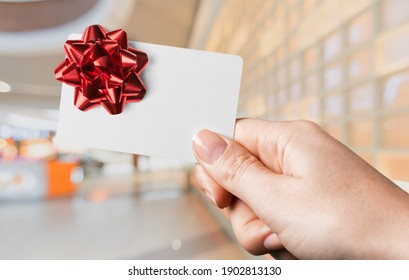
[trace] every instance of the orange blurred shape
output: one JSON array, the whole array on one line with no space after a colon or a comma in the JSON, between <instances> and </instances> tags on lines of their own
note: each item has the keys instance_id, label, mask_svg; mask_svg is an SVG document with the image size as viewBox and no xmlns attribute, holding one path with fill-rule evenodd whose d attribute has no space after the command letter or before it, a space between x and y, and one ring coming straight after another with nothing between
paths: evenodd
<instances>
[{"instance_id":1,"label":"orange blurred shape","mask_svg":"<svg viewBox=\"0 0 409 280\"><path fill-rule=\"evenodd\" d=\"M50 161L48 164L49 184L48 197L52 198L71 195L76 191L77 185L72 182L71 177L72 172L78 167L78 162L68 162Z\"/></svg>"}]
</instances>

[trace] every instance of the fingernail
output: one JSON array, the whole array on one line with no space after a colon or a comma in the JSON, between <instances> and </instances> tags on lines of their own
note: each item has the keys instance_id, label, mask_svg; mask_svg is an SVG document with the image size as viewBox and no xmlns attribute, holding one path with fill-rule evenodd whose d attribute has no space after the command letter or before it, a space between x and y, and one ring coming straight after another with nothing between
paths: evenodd
<instances>
[{"instance_id":1,"label":"fingernail","mask_svg":"<svg viewBox=\"0 0 409 280\"><path fill-rule=\"evenodd\" d=\"M270 233L264 240L264 247L269 250L276 250L282 248L282 246L278 239L277 235L273 233Z\"/></svg>"},{"instance_id":2,"label":"fingernail","mask_svg":"<svg viewBox=\"0 0 409 280\"><path fill-rule=\"evenodd\" d=\"M265 238L264 243L264 247L267 249L271 250L273 249L275 244L274 241L275 243L275 239L276 237L272 234L271 234Z\"/></svg>"},{"instance_id":3,"label":"fingernail","mask_svg":"<svg viewBox=\"0 0 409 280\"><path fill-rule=\"evenodd\" d=\"M220 137L215 133L208 130L202 130L193 137L193 148L197 155L206 163L211 164L215 162L224 152L227 147L227 143Z\"/></svg>"},{"instance_id":4,"label":"fingernail","mask_svg":"<svg viewBox=\"0 0 409 280\"><path fill-rule=\"evenodd\" d=\"M217 206L217 204L214 197L207 191L206 190L204 191L209 200L216 206Z\"/></svg>"}]
</instances>

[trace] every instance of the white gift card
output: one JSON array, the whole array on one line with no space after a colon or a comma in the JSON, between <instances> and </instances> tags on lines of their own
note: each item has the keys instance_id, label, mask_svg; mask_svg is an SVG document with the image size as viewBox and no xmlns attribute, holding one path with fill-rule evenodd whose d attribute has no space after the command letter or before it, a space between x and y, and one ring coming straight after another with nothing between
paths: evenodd
<instances>
[{"instance_id":1,"label":"white gift card","mask_svg":"<svg viewBox=\"0 0 409 280\"><path fill-rule=\"evenodd\" d=\"M140 103L127 103L123 112L117 115L111 115L101 106L83 112L74 106L74 88L65 84L62 87L59 121L57 133L60 143L72 146L90 147L129 153L195 162L191 144L192 138L199 130L206 128L229 137L233 137L240 86L242 67L242 59L238 56L143 43L130 42L130 46L147 53L149 58L148 64L141 76L148 90ZM69 39L80 39L82 35L72 34Z\"/></svg>"}]
</instances>

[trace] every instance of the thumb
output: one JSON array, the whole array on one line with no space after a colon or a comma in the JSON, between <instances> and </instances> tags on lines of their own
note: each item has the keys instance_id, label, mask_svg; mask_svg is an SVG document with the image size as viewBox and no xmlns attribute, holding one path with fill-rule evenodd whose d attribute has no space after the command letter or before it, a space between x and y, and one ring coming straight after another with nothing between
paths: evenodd
<instances>
[{"instance_id":1,"label":"thumb","mask_svg":"<svg viewBox=\"0 0 409 280\"><path fill-rule=\"evenodd\" d=\"M274 210L282 204L283 198L282 198L284 186L288 184L289 177L274 173L262 164L263 163L246 149L238 143L226 137L217 134L208 130L203 130L193 137L193 147L194 153L200 165L204 168L208 175L218 183L222 187L249 205L258 216L266 222L272 222L271 213L280 213Z\"/></svg>"}]
</instances>

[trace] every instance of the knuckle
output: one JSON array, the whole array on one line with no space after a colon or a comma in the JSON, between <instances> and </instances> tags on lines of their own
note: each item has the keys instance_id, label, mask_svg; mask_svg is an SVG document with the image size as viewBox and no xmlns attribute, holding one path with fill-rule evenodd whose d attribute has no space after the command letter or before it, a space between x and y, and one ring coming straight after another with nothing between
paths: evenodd
<instances>
[{"instance_id":1,"label":"knuckle","mask_svg":"<svg viewBox=\"0 0 409 280\"><path fill-rule=\"evenodd\" d=\"M254 156L248 153L226 153L226 155L223 159L222 165L224 168L222 172L221 180L226 184L233 184L241 180L247 169L252 166L257 165L259 162Z\"/></svg>"},{"instance_id":2,"label":"knuckle","mask_svg":"<svg viewBox=\"0 0 409 280\"><path fill-rule=\"evenodd\" d=\"M296 128L300 129L304 131L312 131L321 130L320 126L314 122L313 121L305 120L298 120L293 122Z\"/></svg>"},{"instance_id":3,"label":"knuckle","mask_svg":"<svg viewBox=\"0 0 409 280\"><path fill-rule=\"evenodd\" d=\"M310 135L312 134L317 135L322 133L323 131L321 127L317 124L314 122L307 120L298 120L296 121L292 121L291 124L291 130L294 136L295 135L303 135L307 134Z\"/></svg>"}]
</instances>

